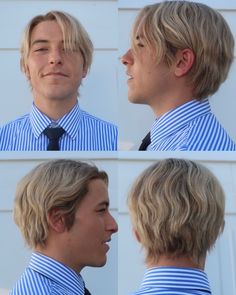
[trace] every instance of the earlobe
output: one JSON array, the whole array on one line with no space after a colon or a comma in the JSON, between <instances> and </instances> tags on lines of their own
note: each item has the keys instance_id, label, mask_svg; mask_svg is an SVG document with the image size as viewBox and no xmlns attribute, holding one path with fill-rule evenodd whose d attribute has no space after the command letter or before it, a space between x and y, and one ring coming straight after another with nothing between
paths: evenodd
<instances>
[{"instance_id":1,"label":"earlobe","mask_svg":"<svg viewBox=\"0 0 236 295\"><path fill-rule=\"evenodd\" d=\"M23 64L22 67L25 74L28 80L32 79L30 78L30 74L28 66L25 64Z\"/></svg>"},{"instance_id":2,"label":"earlobe","mask_svg":"<svg viewBox=\"0 0 236 295\"><path fill-rule=\"evenodd\" d=\"M187 48L188 49L178 50L178 51L176 55L175 69L174 72L176 77L181 77L187 74L191 69L193 65L195 60L195 56L192 50Z\"/></svg>"},{"instance_id":3,"label":"earlobe","mask_svg":"<svg viewBox=\"0 0 236 295\"><path fill-rule=\"evenodd\" d=\"M87 70L88 72L87 68L84 68L83 71L82 78L85 78L87 74Z\"/></svg>"},{"instance_id":4,"label":"earlobe","mask_svg":"<svg viewBox=\"0 0 236 295\"><path fill-rule=\"evenodd\" d=\"M48 224L51 229L58 233L61 233L65 231L66 230L65 221L65 216L61 213L60 209L54 208L49 212L47 217L48 221Z\"/></svg>"},{"instance_id":5,"label":"earlobe","mask_svg":"<svg viewBox=\"0 0 236 295\"><path fill-rule=\"evenodd\" d=\"M136 229L133 228L133 230L135 237L140 244L141 240L139 235Z\"/></svg>"}]
</instances>

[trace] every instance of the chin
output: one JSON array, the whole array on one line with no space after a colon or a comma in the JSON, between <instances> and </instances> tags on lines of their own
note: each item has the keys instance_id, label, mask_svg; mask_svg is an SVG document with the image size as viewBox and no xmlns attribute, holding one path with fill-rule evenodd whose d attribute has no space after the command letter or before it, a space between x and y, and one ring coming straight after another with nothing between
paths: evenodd
<instances>
[{"instance_id":1,"label":"chin","mask_svg":"<svg viewBox=\"0 0 236 295\"><path fill-rule=\"evenodd\" d=\"M128 94L128 98L129 102L136 104L147 104L147 102L145 101L146 100L140 97L129 95Z\"/></svg>"},{"instance_id":2,"label":"chin","mask_svg":"<svg viewBox=\"0 0 236 295\"><path fill-rule=\"evenodd\" d=\"M99 261L98 261L92 265L90 266L97 267L101 267L105 266L106 262L107 262L107 258L105 257L103 260Z\"/></svg>"}]
</instances>

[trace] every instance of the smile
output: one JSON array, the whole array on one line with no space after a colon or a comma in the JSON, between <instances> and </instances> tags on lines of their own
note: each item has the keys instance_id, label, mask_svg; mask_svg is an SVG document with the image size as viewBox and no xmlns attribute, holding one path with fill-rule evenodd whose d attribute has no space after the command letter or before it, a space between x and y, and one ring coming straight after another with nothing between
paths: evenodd
<instances>
[{"instance_id":1,"label":"smile","mask_svg":"<svg viewBox=\"0 0 236 295\"><path fill-rule=\"evenodd\" d=\"M133 79L133 76L127 72L126 73L128 77L128 81L129 80Z\"/></svg>"},{"instance_id":2,"label":"smile","mask_svg":"<svg viewBox=\"0 0 236 295\"><path fill-rule=\"evenodd\" d=\"M42 75L43 77L52 76L58 76L67 77L69 76L61 72L49 72L47 73Z\"/></svg>"},{"instance_id":3,"label":"smile","mask_svg":"<svg viewBox=\"0 0 236 295\"><path fill-rule=\"evenodd\" d=\"M103 243L109 243L111 240L111 238L106 239L108 240L103 241Z\"/></svg>"},{"instance_id":4,"label":"smile","mask_svg":"<svg viewBox=\"0 0 236 295\"><path fill-rule=\"evenodd\" d=\"M108 239L102 242L102 244L106 246L107 249L106 250L107 252L110 248L111 247L107 244L111 241L111 238L108 238Z\"/></svg>"}]
</instances>

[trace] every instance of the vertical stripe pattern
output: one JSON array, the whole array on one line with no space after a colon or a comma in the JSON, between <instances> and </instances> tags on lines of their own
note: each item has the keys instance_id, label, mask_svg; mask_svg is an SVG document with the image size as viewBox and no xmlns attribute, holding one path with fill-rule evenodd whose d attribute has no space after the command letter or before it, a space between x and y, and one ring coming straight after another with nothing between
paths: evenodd
<instances>
[{"instance_id":1,"label":"vertical stripe pattern","mask_svg":"<svg viewBox=\"0 0 236 295\"><path fill-rule=\"evenodd\" d=\"M59 262L58 262L53 259L38 253L32 253L31 260L29 265L13 289L10 293L10 295L49 295L53 294L78 295L84 295L84 283L82 277L74 271L68 267Z\"/></svg>"},{"instance_id":2,"label":"vertical stripe pattern","mask_svg":"<svg viewBox=\"0 0 236 295\"><path fill-rule=\"evenodd\" d=\"M59 120L56 123L66 131L61 138L59 143L61 151L113 151L117 150L117 144L118 130L116 126L89 114L80 109L78 102L71 111ZM33 105L31 113L23 116L11 122L0 128L0 151L46 151L49 139L43 133L44 129L52 123L49 118L39 111L35 105Z\"/></svg>"},{"instance_id":3,"label":"vertical stripe pattern","mask_svg":"<svg viewBox=\"0 0 236 295\"><path fill-rule=\"evenodd\" d=\"M178 107L170 111L159 118L157 118L153 124L151 131L151 143L148 148L148 150L157 151L169 151L167 150L176 151L236 151L236 146L214 115L211 111L208 99L206 99L202 101L193 100Z\"/></svg>"}]
</instances>

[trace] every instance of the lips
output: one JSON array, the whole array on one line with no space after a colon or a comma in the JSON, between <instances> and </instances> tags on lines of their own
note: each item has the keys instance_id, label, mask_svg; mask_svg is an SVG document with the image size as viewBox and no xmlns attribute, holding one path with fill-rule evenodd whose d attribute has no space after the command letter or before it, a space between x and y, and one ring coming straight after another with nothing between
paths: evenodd
<instances>
[{"instance_id":1,"label":"lips","mask_svg":"<svg viewBox=\"0 0 236 295\"><path fill-rule=\"evenodd\" d=\"M103 243L107 243L111 241L111 238L109 238L105 240L104 239Z\"/></svg>"},{"instance_id":2,"label":"lips","mask_svg":"<svg viewBox=\"0 0 236 295\"><path fill-rule=\"evenodd\" d=\"M49 72L47 73L46 73L42 75L43 77L52 76L58 76L67 77L69 76L62 72Z\"/></svg>"},{"instance_id":3,"label":"lips","mask_svg":"<svg viewBox=\"0 0 236 295\"><path fill-rule=\"evenodd\" d=\"M128 80L130 80L134 78L133 75L132 75L128 72L126 72L127 77L128 75Z\"/></svg>"},{"instance_id":4,"label":"lips","mask_svg":"<svg viewBox=\"0 0 236 295\"><path fill-rule=\"evenodd\" d=\"M106 245L107 251L111 248L110 247L108 244L111 240L111 238L109 238L102 242L103 245L104 243L105 247Z\"/></svg>"}]
</instances>

